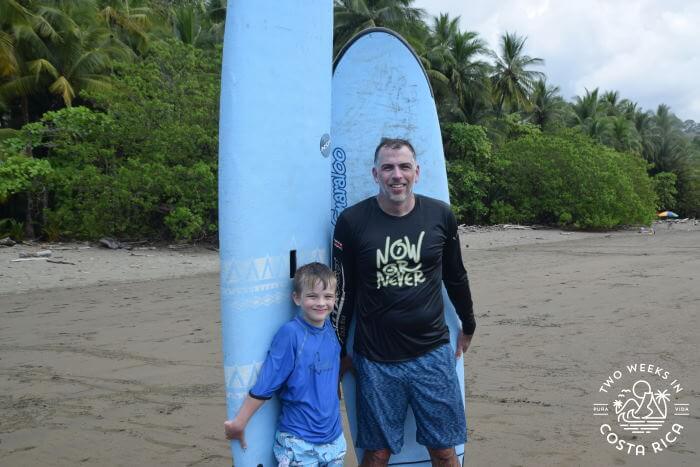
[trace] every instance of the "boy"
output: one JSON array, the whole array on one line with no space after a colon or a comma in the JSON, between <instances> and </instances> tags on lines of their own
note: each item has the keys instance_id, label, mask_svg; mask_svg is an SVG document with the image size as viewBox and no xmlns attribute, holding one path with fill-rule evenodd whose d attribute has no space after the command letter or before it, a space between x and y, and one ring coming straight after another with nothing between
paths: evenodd
<instances>
[{"instance_id":1,"label":"boy","mask_svg":"<svg viewBox=\"0 0 700 467\"><path fill-rule=\"evenodd\" d=\"M244 435L246 425L255 412L278 390L282 407L273 448L280 467L307 465L342 466L346 448L341 422L338 389L340 347L334 329L327 318L334 306L336 285L335 274L326 266L319 263L311 263L301 267L296 271L293 282L293 302L302 309L300 314L282 326L273 339L257 380L235 418L224 423L227 439L238 439L243 449L247 447Z\"/></svg>"}]
</instances>

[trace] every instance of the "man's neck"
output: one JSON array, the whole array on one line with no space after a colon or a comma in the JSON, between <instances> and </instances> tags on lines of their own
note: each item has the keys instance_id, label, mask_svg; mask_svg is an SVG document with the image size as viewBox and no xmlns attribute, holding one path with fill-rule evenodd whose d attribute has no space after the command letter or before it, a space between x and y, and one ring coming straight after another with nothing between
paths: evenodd
<instances>
[{"instance_id":1,"label":"man's neck","mask_svg":"<svg viewBox=\"0 0 700 467\"><path fill-rule=\"evenodd\" d=\"M415 205L415 196L416 195L412 194L408 199L401 203L394 203L380 195L377 196L378 205L384 212L392 216L398 217L402 217L406 215L412 211Z\"/></svg>"}]
</instances>

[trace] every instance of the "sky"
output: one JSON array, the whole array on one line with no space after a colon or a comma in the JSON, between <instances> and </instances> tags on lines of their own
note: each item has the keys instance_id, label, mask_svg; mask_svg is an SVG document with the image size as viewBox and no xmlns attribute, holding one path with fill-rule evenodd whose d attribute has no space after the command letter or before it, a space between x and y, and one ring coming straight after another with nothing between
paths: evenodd
<instances>
[{"instance_id":1,"label":"sky","mask_svg":"<svg viewBox=\"0 0 700 467\"><path fill-rule=\"evenodd\" d=\"M508 32L527 37L526 52L529 56L544 58L545 66L537 68L546 73L549 84L559 86L561 95L568 101L592 89L619 91L620 96L638 103L643 109L655 111L659 104L664 103L682 120L691 119L700 123L700 0L415 0L413 6L425 9L429 15L436 16L440 13L449 13L450 17L461 16L460 29L478 32L492 50L497 50L500 36Z\"/></svg>"}]
</instances>

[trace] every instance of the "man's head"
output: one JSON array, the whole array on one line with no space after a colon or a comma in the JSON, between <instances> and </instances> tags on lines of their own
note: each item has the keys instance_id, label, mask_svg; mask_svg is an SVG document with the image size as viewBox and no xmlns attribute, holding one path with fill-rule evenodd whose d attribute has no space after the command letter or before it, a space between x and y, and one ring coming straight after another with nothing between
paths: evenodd
<instances>
[{"instance_id":1,"label":"man's head","mask_svg":"<svg viewBox=\"0 0 700 467\"><path fill-rule=\"evenodd\" d=\"M382 138L375 151L374 166L372 170L373 177L379 186L379 196L380 204L398 206L413 203L413 185L418 181L420 168L416 161L415 150L409 141L401 139L394 139Z\"/></svg>"},{"instance_id":2,"label":"man's head","mask_svg":"<svg viewBox=\"0 0 700 467\"><path fill-rule=\"evenodd\" d=\"M374 163L376 167L379 155L381 149L385 148L394 149L399 149L402 147L407 147L410 151L415 162L416 158L415 151L410 141L404 139L394 138L390 138L382 137L380 141L375 150L374 157Z\"/></svg>"},{"instance_id":3,"label":"man's head","mask_svg":"<svg viewBox=\"0 0 700 467\"><path fill-rule=\"evenodd\" d=\"M301 308L303 319L313 326L322 327L325 320L333 309L335 303L336 283L336 278L333 272L327 266L317 262L313 262L300 267L295 273L293 281L293 299L296 305Z\"/></svg>"}]
</instances>

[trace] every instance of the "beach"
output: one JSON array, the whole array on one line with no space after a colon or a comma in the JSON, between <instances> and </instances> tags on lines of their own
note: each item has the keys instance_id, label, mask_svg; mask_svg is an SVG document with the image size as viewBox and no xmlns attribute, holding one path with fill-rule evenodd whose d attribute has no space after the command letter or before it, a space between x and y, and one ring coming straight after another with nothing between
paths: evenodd
<instances>
[{"instance_id":1,"label":"beach","mask_svg":"<svg viewBox=\"0 0 700 467\"><path fill-rule=\"evenodd\" d=\"M511 227L462 231L463 257L469 272L477 321L477 331L465 359L469 439L465 466L700 466L700 360L698 356L700 320L700 226L689 223L656 224L655 234L637 229L597 233ZM202 247L135 246L130 250L109 250L90 243L17 245L0 249L0 466L231 466L231 456L222 426L225 415L220 327L218 253ZM690 408L688 414L663 426L664 435L677 422L684 427L662 452L639 454L616 449L601 432L601 417L594 416L593 405L611 397L600 390L605 380L633 363L665 369L680 383L673 400ZM51 249L50 258L20 258L20 251L29 254ZM357 465L351 453L345 465Z\"/></svg>"}]
</instances>

